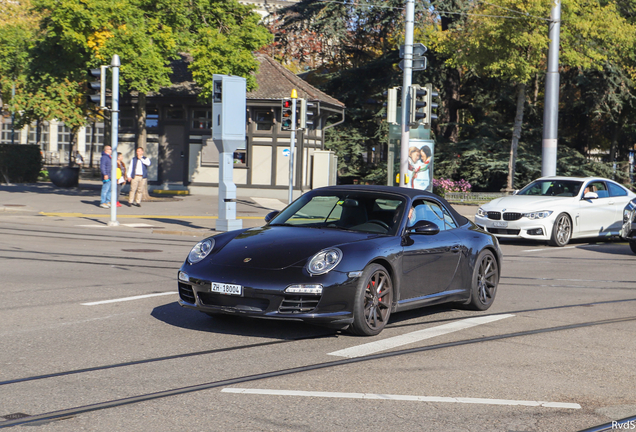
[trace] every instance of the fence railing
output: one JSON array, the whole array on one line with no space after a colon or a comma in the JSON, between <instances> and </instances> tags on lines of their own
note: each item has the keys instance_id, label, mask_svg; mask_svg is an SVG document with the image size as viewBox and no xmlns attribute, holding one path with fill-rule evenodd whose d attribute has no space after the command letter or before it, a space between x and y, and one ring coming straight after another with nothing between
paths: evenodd
<instances>
[{"instance_id":1,"label":"fence railing","mask_svg":"<svg viewBox=\"0 0 636 432\"><path fill-rule=\"evenodd\" d=\"M513 193L505 192L448 192L443 196L446 200L452 203L480 204L488 202L494 199L510 195Z\"/></svg>"}]
</instances>

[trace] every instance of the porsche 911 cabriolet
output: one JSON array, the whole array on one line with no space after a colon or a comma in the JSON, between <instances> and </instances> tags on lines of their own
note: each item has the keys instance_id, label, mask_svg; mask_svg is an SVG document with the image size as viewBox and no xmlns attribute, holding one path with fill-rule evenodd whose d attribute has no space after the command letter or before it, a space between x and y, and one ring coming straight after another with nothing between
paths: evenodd
<instances>
[{"instance_id":1,"label":"porsche 911 cabriolet","mask_svg":"<svg viewBox=\"0 0 636 432\"><path fill-rule=\"evenodd\" d=\"M447 302L456 302L474 310L487 310L494 302L500 275L502 256L497 239L458 213L443 199L426 191L386 186L332 186L307 192L280 212L269 213L264 226L221 233L198 242L192 249L178 273L179 302L181 306L198 310L210 315L225 314L274 319L303 321L338 328L346 328L356 335L376 335L383 330L392 313Z\"/></svg>"}]
</instances>

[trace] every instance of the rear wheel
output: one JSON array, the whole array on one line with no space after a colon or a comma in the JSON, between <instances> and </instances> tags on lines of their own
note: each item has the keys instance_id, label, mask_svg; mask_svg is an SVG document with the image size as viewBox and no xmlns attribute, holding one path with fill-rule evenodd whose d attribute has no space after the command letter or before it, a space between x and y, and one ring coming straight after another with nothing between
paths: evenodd
<instances>
[{"instance_id":1,"label":"rear wheel","mask_svg":"<svg viewBox=\"0 0 636 432\"><path fill-rule=\"evenodd\" d=\"M499 271L497 262L492 252L488 250L484 250L478 255L473 273L471 291L471 297L467 305L468 309L479 310L486 310L491 306L494 301L497 289L499 278Z\"/></svg>"},{"instance_id":2,"label":"rear wheel","mask_svg":"<svg viewBox=\"0 0 636 432\"><path fill-rule=\"evenodd\" d=\"M633 253L636 253L636 241L629 241L629 244L631 249Z\"/></svg>"},{"instance_id":3,"label":"rear wheel","mask_svg":"<svg viewBox=\"0 0 636 432\"><path fill-rule=\"evenodd\" d=\"M548 243L553 246L562 247L566 245L571 238L572 232L572 223L568 215L564 213L560 213L557 217L553 226L551 238Z\"/></svg>"},{"instance_id":4,"label":"rear wheel","mask_svg":"<svg viewBox=\"0 0 636 432\"><path fill-rule=\"evenodd\" d=\"M390 316L393 297L393 287L391 278L387 271L383 266L376 264L371 264L364 270L357 287L353 310L354 320L348 330L355 335L371 336L379 334L383 329L388 321Z\"/></svg>"}]
</instances>

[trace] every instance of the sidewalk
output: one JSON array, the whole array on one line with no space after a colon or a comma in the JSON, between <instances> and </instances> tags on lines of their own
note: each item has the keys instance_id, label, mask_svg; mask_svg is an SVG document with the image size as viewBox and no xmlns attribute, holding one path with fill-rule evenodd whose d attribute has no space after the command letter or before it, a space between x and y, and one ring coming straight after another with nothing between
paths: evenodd
<instances>
[{"instance_id":1,"label":"sidewalk","mask_svg":"<svg viewBox=\"0 0 636 432\"><path fill-rule=\"evenodd\" d=\"M6 216L18 216L38 221L47 218L80 227L106 227L111 219L111 210L99 208L101 181L81 180L78 188L59 188L50 183L0 185L0 218ZM123 229L138 228L150 233L205 237L213 233L218 217L218 195L162 195L151 194L152 202L142 202L141 207L128 206L128 196L123 193L120 199L122 207L117 208L116 219ZM240 188L237 192L236 215L238 220L242 220L244 228L261 226L265 224L264 218L270 211L283 209L288 203L279 199L241 196ZM477 209L475 206L454 206L456 210L472 220Z\"/></svg>"}]
</instances>

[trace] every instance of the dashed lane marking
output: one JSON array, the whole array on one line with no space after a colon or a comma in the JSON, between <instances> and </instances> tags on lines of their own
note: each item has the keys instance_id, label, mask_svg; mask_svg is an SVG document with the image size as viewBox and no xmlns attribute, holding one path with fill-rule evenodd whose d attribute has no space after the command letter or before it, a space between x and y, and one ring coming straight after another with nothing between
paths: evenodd
<instances>
[{"instance_id":1,"label":"dashed lane marking","mask_svg":"<svg viewBox=\"0 0 636 432\"><path fill-rule=\"evenodd\" d=\"M131 301L136 300L154 297L168 295L173 295L178 293L175 291L173 292L168 292L158 293L128 297L123 298L106 300L86 303L81 303L81 305L88 306L92 306L113 303Z\"/></svg>"}]
</instances>

